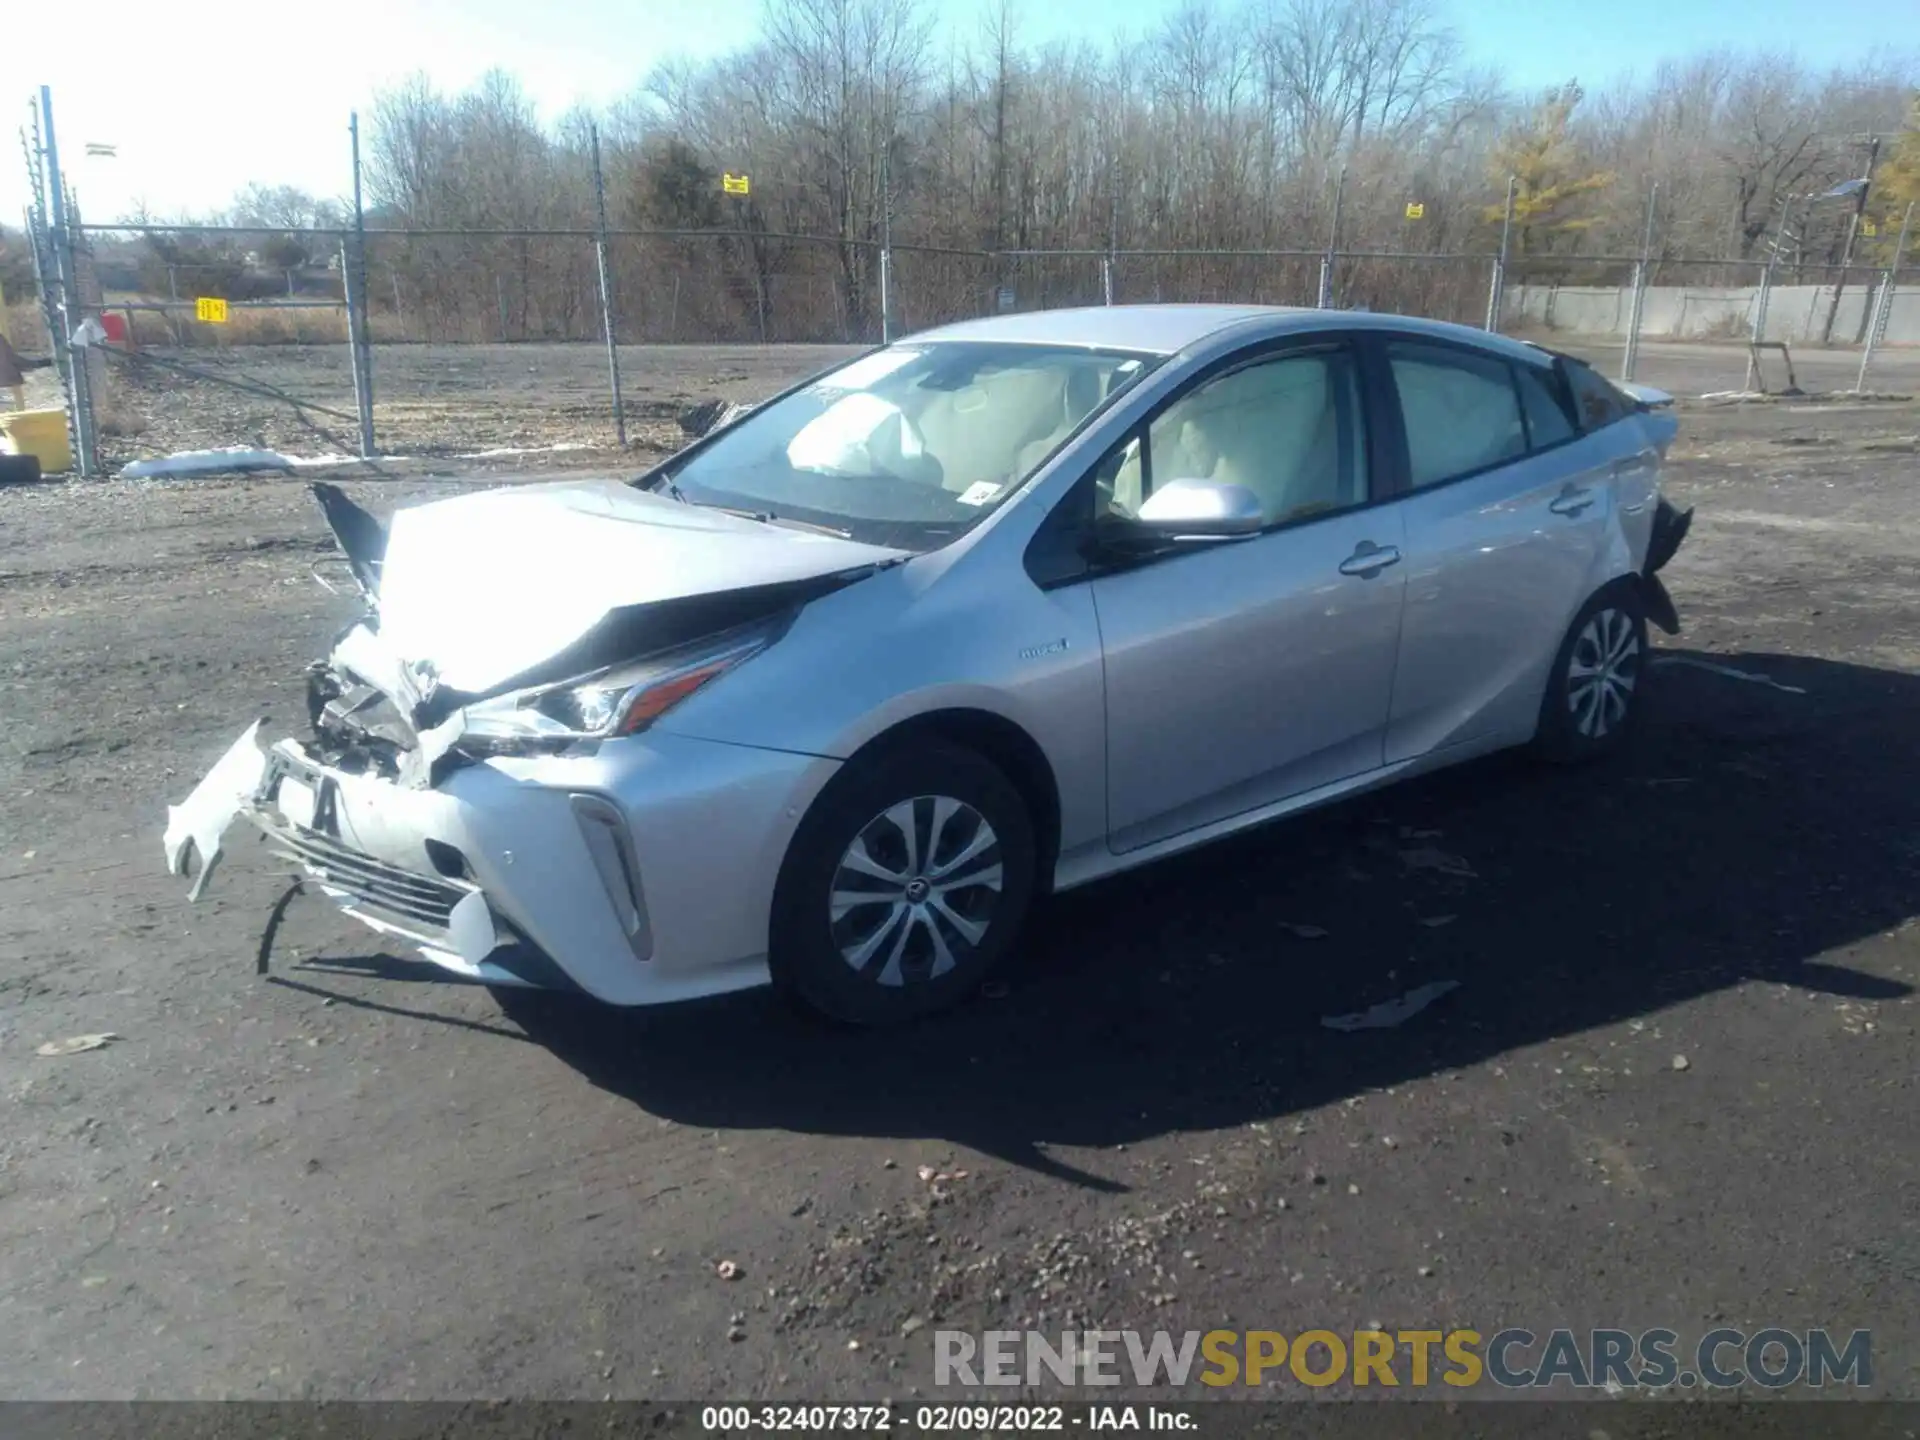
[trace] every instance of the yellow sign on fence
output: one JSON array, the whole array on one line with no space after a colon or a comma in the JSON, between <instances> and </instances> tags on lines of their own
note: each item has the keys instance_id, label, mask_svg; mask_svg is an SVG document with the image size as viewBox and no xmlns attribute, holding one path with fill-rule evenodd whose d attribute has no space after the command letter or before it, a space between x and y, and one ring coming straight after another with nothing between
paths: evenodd
<instances>
[{"instance_id":1,"label":"yellow sign on fence","mask_svg":"<svg viewBox=\"0 0 1920 1440\"><path fill-rule=\"evenodd\" d=\"M1878 235L1878 227L1876 222L1870 219L1863 219L1861 225L1861 232L1865 237L1872 238Z\"/></svg>"},{"instance_id":2,"label":"yellow sign on fence","mask_svg":"<svg viewBox=\"0 0 1920 1440\"><path fill-rule=\"evenodd\" d=\"M1418 220L1424 218L1424 202L1408 202L1405 207L1405 217L1410 220Z\"/></svg>"},{"instance_id":3,"label":"yellow sign on fence","mask_svg":"<svg viewBox=\"0 0 1920 1440\"><path fill-rule=\"evenodd\" d=\"M746 196L750 193L750 177L745 174L739 174L723 173L722 180L723 192L733 195Z\"/></svg>"},{"instance_id":4,"label":"yellow sign on fence","mask_svg":"<svg viewBox=\"0 0 1920 1440\"><path fill-rule=\"evenodd\" d=\"M196 320L203 322L217 324L225 324L229 320L227 299L215 297L197 297L196 302Z\"/></svg>"}]
</instances>

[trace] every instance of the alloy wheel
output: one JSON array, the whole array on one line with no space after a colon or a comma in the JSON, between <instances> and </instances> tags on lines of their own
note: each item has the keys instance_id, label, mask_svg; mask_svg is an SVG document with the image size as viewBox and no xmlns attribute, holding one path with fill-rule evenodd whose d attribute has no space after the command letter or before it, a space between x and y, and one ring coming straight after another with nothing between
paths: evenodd
<instances>
[{"instance_id":1,"label":"alloy wheel","mask_svg":"<svg viewBox=\"0 0 1920 1440\"><path fill-rule=\"evenodd\" d=\"M1625 720L1638 678L1642 646L1637 627L1629 614L1609 606L1595 612L1579 632L1569 662L1566 688L1568 708L1580 735L1594 741L1605 737Z\"/></svg>"},{"instance_id":2,"label":"alloy wheel","mask_svg":"<svg viewBox=\"0 0 1920 1440\"><path fill-rule=\"evenodd\" d=\"M843 852L832 878L829 911L833 940L846 964L863 977L890 988L933 979L953 969L983 943L999 906L1003 877L999 836L978 809L952 797L934 795L899 801L866 823Z\"/></svg>"}]
</instances>

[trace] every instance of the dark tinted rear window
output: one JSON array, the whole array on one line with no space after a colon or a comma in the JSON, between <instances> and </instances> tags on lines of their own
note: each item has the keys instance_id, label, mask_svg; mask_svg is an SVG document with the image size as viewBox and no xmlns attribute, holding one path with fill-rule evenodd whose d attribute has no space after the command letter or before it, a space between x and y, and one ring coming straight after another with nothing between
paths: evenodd
<instances>
[{"instance_id":1,"label":"dark tinted rear window","mask_svg":"<svg viewBox=\"0 0 1920 1440\"><path fill-rule=\"evenodd\" d=\"M1582 431L1592 431L1613 423L1633 413L1633 405L1625 394L1583 362L1564 358L1560 362L1569 384Z\"/></svg>"}]
</instances>

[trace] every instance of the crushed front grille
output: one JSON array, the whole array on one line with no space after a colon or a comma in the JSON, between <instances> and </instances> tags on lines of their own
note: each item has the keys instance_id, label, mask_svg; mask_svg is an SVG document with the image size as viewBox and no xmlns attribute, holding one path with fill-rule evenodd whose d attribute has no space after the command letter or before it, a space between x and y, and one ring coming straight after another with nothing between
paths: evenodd
<instances>
[{"instance_id":1,"label":"crushed front grille","mask_svg":"<svg viewBox=\"0 0 1920 1440\"><path fill-rule=\"evenodd\" d=\"M319 882L350 897L352 901L410 935L429 942L445 940L454 906L477 891L476 887L442 877L423 875L394 866L317 832L258 812L249 817L263 832L273 852L302 866Z\"/></svg>"}]
</instances>

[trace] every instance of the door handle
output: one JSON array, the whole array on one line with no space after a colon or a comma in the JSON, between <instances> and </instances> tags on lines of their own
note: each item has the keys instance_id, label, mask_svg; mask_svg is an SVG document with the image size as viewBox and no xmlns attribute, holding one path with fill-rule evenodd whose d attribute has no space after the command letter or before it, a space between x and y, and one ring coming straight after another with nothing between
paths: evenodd
<instances>
[{"instance_id":1,"label":"door handle","mask_svg":"<svg viewBox=\"0 0 1920 1440\"><path fill-rule=\"evenodd\" d=\"M1593 504L1592 494L1588 489L1568 487L1548 506L1552 512L1566 517L1576 517Z\"/></svg>"},{"instance_id":2,"label":"door handle","mask_svg":"<svg viewBox=\"0 0 1920 1440\"><path fill-rule=\"evenodd\" d=\"M1398 563L1402 557L1398 548L1390 546L1378 546L1368 541L1362 541L1353 553L1338 565L1338 569L1343 575L1372 578L1388 567Z\"/></svg>"}]
</instances>

